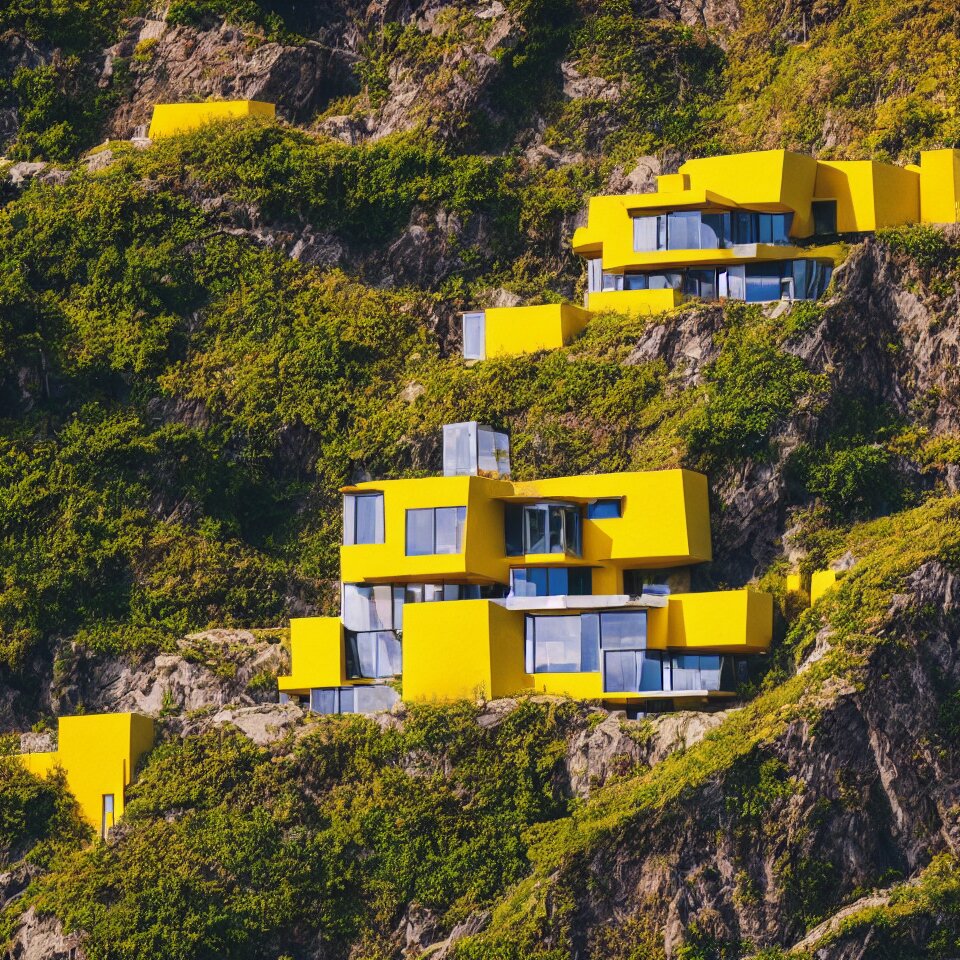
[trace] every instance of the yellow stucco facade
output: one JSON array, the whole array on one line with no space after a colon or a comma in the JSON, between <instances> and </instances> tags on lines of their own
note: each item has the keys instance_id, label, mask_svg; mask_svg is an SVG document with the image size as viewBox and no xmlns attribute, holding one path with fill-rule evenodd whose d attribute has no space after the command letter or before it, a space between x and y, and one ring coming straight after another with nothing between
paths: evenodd
<instances>
[{"instance_id":1,"label":"yellow stucco facade","mask_svg":"<svg viewBox=\"0 0 960 960\"><path fill-rule=\"evenodd\" d=\"M734 668L744 657L765 653L772 635L772 597L750 589L690 593L690 568L712 559L707 478L689 470L668 470L521 481L475 474L364 482L344 488L346 518L368 517L366 529L347 519L341 555L342 616L292 620L293 670L279 681L283 694L309 700L321 712L360 711L374 684L400 683L404 700L415 701L506 696L524 691L557 693L634 707L647 700L707 699L732 695ZM689 678L703 676L702 688Z\"/></svg>"},{"instance_id":2,"label":"yellow stucco facade","mask_svg":"<svg viewBox=\"0 0 960 960\"><path fill-rule=\"evenodd\" d=\"M275 118L275 104L251 100L238 100L236 101L215 101L163 104L156 104L153 109L152 119L148 131L149 138L156 139L189 132L207 124L222 120L237 119L248 117L260 117L268 120Z\"/></svg>"},{"instance_id":3,"label":"yellow stucco facade","mask_svg":"<svg viewBox=\"0 0 960 960\"><path fill-rule=\"evenodd\" d=\"M133 780L139 759L152 747L154 735L153 722L149 717L129 713L72 716L60 718L58 725L58 746L55 752L26 753L20 756L21 762L33 773L44 777L56 768L63 768L68 786L78 802L83 815L101 836L105 836L125 811L125 789Z\"/></svg>"},{"instance_id":4,"label":"yellow stucco facade","mask_svg":"<svg viewBox=\"0 0 960 960\"><path fill-rule=\"evenodd\" d=\"M587 261L586 316L566 332L554 321L551 338L531 335L517 311L548 308L515 308L464 314L465 344L491 343L486 352L475 347L473 359L549 349L576 336L593 313L611 311L632 316L667 312L689 298L745 300L749 302L815 299L825 291L833 268L842 261L845 247L837 238L909 223L960 223L960 149L923 151L919 165L898 166L869 160L824 161L782 149L688 160L675 173L658 177L656 192L592 197L589 201L587 223L575 231L572 249Z\"/></svg>"}]
</instances>

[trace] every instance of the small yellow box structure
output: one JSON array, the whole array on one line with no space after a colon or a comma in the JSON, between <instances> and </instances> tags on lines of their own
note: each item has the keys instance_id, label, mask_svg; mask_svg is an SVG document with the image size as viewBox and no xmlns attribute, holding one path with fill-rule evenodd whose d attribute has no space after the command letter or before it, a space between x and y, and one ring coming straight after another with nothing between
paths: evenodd
<instances>
[{"instance_id":1,"label":"small yellow box structure","mask_svg":"<svg viewBox=\"0 0 960 960\"><path fill-rule=\"evenodd\" d=\"M153 721L148 717L132 713L117 713L73 716L60 718L58 725L58 747L56 751L21 754L20 761L33 773L44 777L56 768L63 768L69 789L77 799L84 817L105 838L124 812L126 787L132 783L139 760L153 745L154 734Z\"/></svg>"},{"instance_id":2,"label":"small yellow box structure","mask_svg":"<svg viewBox=\"0 0 960 960\"><path fill-rule=\"evenodd\" d=\"M235 101L214 101L165 104L155 104L148 133L150 140L186 133L208 124L219 121L249 117L259 117L271 120L275 118L275 104L251 100L239 100Z\"/></svg>"},{"instance_id":3,"label":"small yellow box structure","mask_svg":"<svg viewBox=\"0 0 960 960\"><path fill-rule=\"evenodd\" d=\"M835 587L838 580L837 572L830 569L813 572L811 576L811 582L810 595L811 605L816 603L823 595Z\"/></svg>"},{"instance_id":4,"label":"small yellow box structure","mask_svg":"<svg viewBox=\"0 0 960 960\"><path fill-rule=\"evenodd\" d=\"M473 422L444 427L444 475L419 479L363 482L344 488L344 540L341 549L341 616L292 620L293 670L279 681L281 693L325 714L383 710L400 698L393 686L401 680L404 699L417 701L506 696L526 690L597 699L633 710L649 704L705 703L734 694L748 657L767 651L772 633L772 597L748 589L705 593L689 592L691 568L712 558L706 477L687 470L616 473L521 482L510 480L509 441L504 433Z\"/></svg>"},{"instance_id":5,"label":"small yellow box structure","mask_svg":"<svg viewBox=\"0 0 960 960\"><path fill-rule=\"evenodd\" d=\"M872 161L823 161L791 151L773 150L689 160L676 173L659 176L653 193L592 197L589 202L587 224L574 232L573 250L587 261L586 313L564 327L559 321L558 306L501 308L463 314L464 357L471 360L550 349L575 337L593 314L608 311L635 316L667 312L690 298L755 302L815 300L824 293L844 250L839 238L909 223L960 223L960 149L923 151L919 166L900 166Z\"/></svg>"}]
</instances>

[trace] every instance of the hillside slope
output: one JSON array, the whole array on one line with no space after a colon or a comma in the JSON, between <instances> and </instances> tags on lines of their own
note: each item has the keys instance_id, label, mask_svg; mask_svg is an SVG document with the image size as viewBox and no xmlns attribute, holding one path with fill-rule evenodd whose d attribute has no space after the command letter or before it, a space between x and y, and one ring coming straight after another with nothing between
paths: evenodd
<instances>
[{"instance_id":1,"label":"hillside slope","mask_svg":"<svg viewBox=\"0 0 960 960\"><path fill-rule=\"evenodd\" d=\"M115 838L92 848L62 782L36 780L0 756L0 936L13 957L155 958L400 958L595 960L953 957L960 953L960 669L956 604L960 538L960 233L919 227L854 239L823 302L783 308L697 305L644 321L608 315L563 351L462 365L456 315L468 306L579 297L583 271L567 244L591 192L643 188L686 156L735 149L794 147L830 156L915 160L918 149L958 143L960 17L947 0L885 0L776 4L753 0L510 0L505 3L175 0L160 11L139 0L11 2L0 16L0 347L0 733L46 727L59 712L140 708L162 716L161 734ZM438 426L467 418L510 425L518 477L687 465L710 474L716 560L698 573L704 587L758 582L777 596L777 645L730 712L626 722L584 705L540 698L410 709L381 719L309 718L274 704L287 618L335 608L340 485L356 478L424 475L438 469ZM282 123L232 123L141 148L128 142L157 100L215 95L276 98ZM839 588L806 613L784 594L788 568L845 570Z\"/></svg>"}]
</instances>

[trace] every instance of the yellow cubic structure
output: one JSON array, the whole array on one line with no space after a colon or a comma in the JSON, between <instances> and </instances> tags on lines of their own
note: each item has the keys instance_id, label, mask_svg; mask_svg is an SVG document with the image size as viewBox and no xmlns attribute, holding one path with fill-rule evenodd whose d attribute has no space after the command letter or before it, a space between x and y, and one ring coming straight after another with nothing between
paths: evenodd
<instances>
[{"instance_id":1,"label":"yellow cubic structure","mask_svg":"<svg viewBox=\"0 0 960 960\"><path fill-rule=\"evenodd\" d=\"M503 433L473 422L444 427L444 476L419 479L363 482L344 488L344 541L341 550L341 617L305 618L292 621L293 671L279 682L283 696L308 701L312 709L326 713L362 712L389 707L399 697L394 688L398 679L408 701L504 696L528 689L604 700L634 710L656 701L661 707L733 695L749 656L765 652L772 634L772 597L751 590L690 593L692 567L712 559L706 477L687 470L619 473L519 482L509 479L509 444Z\"/></svg>"},{"instance_id":2,"label":"yellow cubic structure","mask_svg":"<svg viewBox=\"0 0 960 960\"><path fill-rule=\"evenodd\" d=\"M21 754L20 759L30 772L44 777L57 768L63 768L69 789L77 799L83 815L94 827L101 837L106 837L125 810L125 789L133 781L139 760L153 745L154 734L153 721L148 717L132 713L63 716L58 723L58 746L56 751Z\"/></svg>"},{"instance_id":3,"label":"yellow cubic structure","mask_svg":"<svg viewBox=\"0 0 960 960\"><path fill-rule=\"evenodd\" d=\"M565 342L577 334L592 314L605 311L636 315L666 312L691 297L703 300L731 299L757 303L817 299L826 291L832 272L844 254L840 238L908 223L960 223L960 150L923 151L919 166L899 166L873 161L823 161L791 151L771 150L688 160L674 174L659 176L656 192L590 198L587 224L574 232L573 250L587 261L586 317L562 337ZM471 359L548 349L555 345L560 326L554 322L552 338L530 336L518 311L541 308L517 308L497 311L494 331L493 310L464 314L464 355Z\"/></svg>"},{"instance_id":4,"label":"yellow cubic structure","mask_svg":"<svg viewBox=\"0 0 960 960\"><path fill-rule=\"evenodd\" d=\"M149 138L154 139L186 133L213 122L250 117L258 117L271 120L275 118L275 104L251 100L238 100L236 101L215 101L161 104L154 106L148 133Z\"/></svg>"}]
</instances>

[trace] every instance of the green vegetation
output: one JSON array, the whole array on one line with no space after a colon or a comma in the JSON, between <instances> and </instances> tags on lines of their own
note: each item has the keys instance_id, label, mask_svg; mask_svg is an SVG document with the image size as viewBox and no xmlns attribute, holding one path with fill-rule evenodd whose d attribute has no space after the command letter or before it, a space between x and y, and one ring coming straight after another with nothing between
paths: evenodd
<instances>
[{"instance_id":1,"label":"green vegetation","mask_svg":"<svg viewBox=\"0 0 960 960\"><path fill-rule=\"evenodd\" d=\"M90 933L83 950L91 960L131 960L164 954L168 958L258 957L265 949L289 951L319 938L339 950L350 941L365 944L369 956L377 956L410 902L432 912L443 930L489 902L526 872L527 828L568 812L564 767L566 734L585 719L575 705L524 702L488 731L476 724L477 707L465 705L412 708L401 726L383 728L363 717L322 718L291 752L261 750L239 733L223 731L166 743L153 752L131 796L124 842L98 845L61 857L54 872L32 889L29 901Z\"/></svg>"},{"instance_id":2,"label":"green vegetation","mask_svg":"<svg viewBox=\"0 0 960 960\"><path fill-rule=\"evenodd\" d=\"M57 853L77 847L91 837L91 831L81 820L76 802L67 791L63 776L57 773L45 779L35 776L8 756L0 754L0 874L19 861L25 860L38 865L47 865ZM0 917L0 943L3 939L3 921Z\"/></svg>"}]
</instances>

